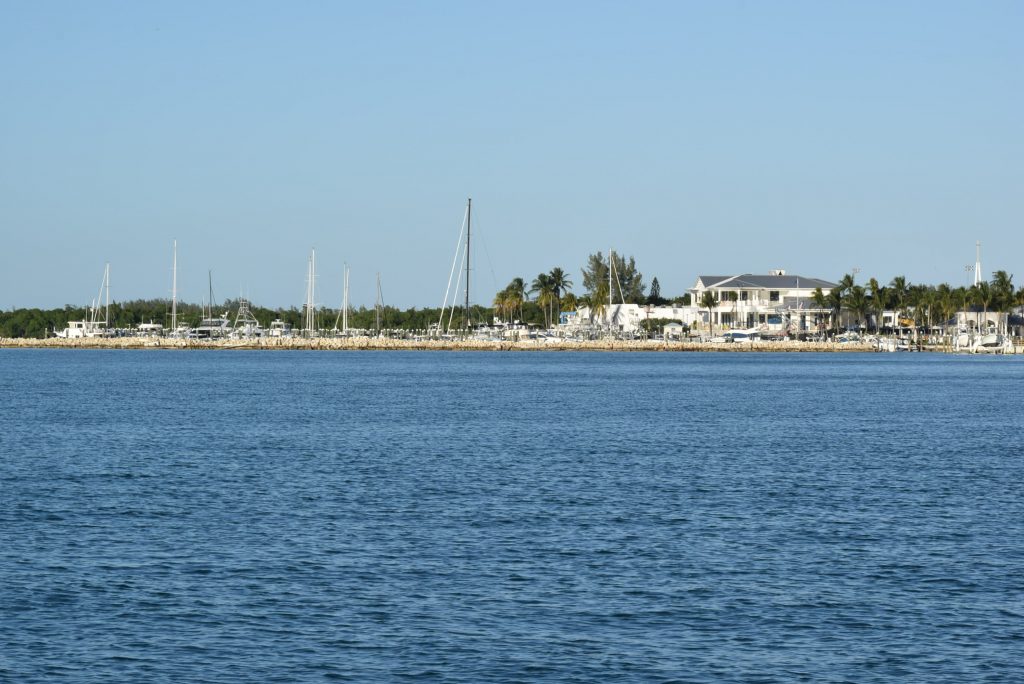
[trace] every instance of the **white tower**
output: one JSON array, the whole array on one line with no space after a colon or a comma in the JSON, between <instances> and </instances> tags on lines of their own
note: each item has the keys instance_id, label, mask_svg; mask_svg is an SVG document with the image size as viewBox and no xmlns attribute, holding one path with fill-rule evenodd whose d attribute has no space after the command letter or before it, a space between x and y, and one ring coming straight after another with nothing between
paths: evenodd
<instances>
[{"instance_id":1,"label":"white tower","mask_svg":"<svg viewBox=\"0 0 1024 684\"><path fill-rule=\"evenodd\" d=\"M976 241L976 261L974 269L974 285L979 285L982 281L982 271L980 253L980 241Z\"/></svg>"}]
</instances>

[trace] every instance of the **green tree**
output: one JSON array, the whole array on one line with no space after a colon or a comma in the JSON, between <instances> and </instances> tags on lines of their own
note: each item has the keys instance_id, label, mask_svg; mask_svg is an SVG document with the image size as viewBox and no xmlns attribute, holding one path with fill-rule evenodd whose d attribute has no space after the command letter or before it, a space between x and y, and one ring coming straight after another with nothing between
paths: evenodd
<instances>
[{"instance_id":1,"label":"green tree","mask_svg":"<svg viewBox=\"0 0 1024 684\"><path fill-rule=\"evenodd\" d=\"M614 254L614 276L612 286L613 299L620 299L624 302L640 304L644 301L644 287L642 274L636 268L635 260L631 255L627 261L622 255ZM588 256L587 264L583 268L583 285L585 289L591 296L592 301L597 299L595 295L599 290L603 289L607 300L608 286L608 261L600 251Z\"/></svg>"},{"instance_id":2,"label":"green tree","mask_svg":"<svg viewBox=\"0 0 1024 684\"><path fill-rule=\"evenodd\" d=\"M663 305L668 301L661 296L661 288L657 277L653 277L649 290L649 294L645 303L652 305L659 306Z\"/></svg>"},{"instance_id":3,"label":"green tree","mask_svg":"<svg viewBox=\"0 0 1024 684\"><path fill-rule=\"evenodd\" d=\"M865 315L868 310L870 305L864 287L857 285L852 285L844 299L845 308L852 314L857 322L858 328L862 328Z\"/></svg>"},{"instance_id":4,"label":"green tree","mask_svg":"<svg viewBox=\"0 0 1024 684\"><path fill-rule=\"evenodd\" d=\"M541 273L532 281L530 294L536 294L535 300L544 312L544 318L547 328L551 328L552 307L557 298L552 280L549 274L545 273Z\"/></svg>"},{"instance_id":5,"label":"green tree","mask_svg":"<svg viewBox=\"0 0 1024 684\"><path fill-rule=\"evenodd\" d=\"M564 311L576 311L580 304L579 301L575 294L570 292L563 295L561 303L561 309Z\"/></svg>"},{"instance_id":6,"label":"green tree","mask_svg":"<svg viewBox=\"0 0 1024 684\"><path fill-rule=\"evenodd\" d=\"M816 287L812 294L812 299L817 309L830 309L828 298L820 287ZM823 321L819 324L819 334L824 328L824 324Z\"/></svg>"},{"instance_id":7,"label":"green tree","mask_svg":"<svg viewBox=\"0 0 1024 684\"><path fill-rule=\"evenodd\" d=\"M708 310L709 316L708 320L709 326L709 335L713 337L714 324L713 323L713 310L718 304L718 299L716 294L710 290L704 290L700 299L700 307Z\"/></svg>"},{"instance_id":8,"label":"green tree","mask_svg":"<svg viewBox=\"0 0 1024 684\"><path fill-rule=\"evenodd\" d=\"M993 277L991 283L991 288L993 292L994 307L1001 313L1009 313L1014 306L1015 294L1015 288L1012 281L1013 276L1009 274L1004 270L999 270L993 273Z\"/></svg>"},{"instance_id":9,"label":"green tree","mask_svg":"<svg viewBox=\"0 0 1024 684\"><path fill-rule=\"evenodd\" d=\"M838 287L840 291L840 294L844 294L850 290L855 283L854 275L850 274L845 274L840 281Z\"/></svg>"},{"instance_id":10,"label":"green tree","mask_svg":"<svg viewBox=\"0 0 1024 684\"><path fill-rule=\"evenodd\" d=\"M875 332L877 333L881 331L884 312L886 305L886 298L887 292L886 288L880 285L879 281L875 278L870 278L868 286L870 292L871 308L875 314Z\"/></svg>"},{"instance_id":11,"label":"green tree","mask_svg":"<svg viewBox=\"0 0 1024 684\"><path fill-rule=\"evenodd\" d=\"M557 313L561 313L564 295L572 288L573 284L568 275L564 270L559 267L555 267L549 273L550 283L554 290L555 306Z\"/></svg>"},{"instance_id":12,"label":"green tree","mask_svg":"<svg viewBox=\"0 0 1024 684\"><path fill-rule=\"evenodd\" d=\"M983 319L985 322L985 329L987 329L987 313L995 298L995 292L988 282L984 280L972 287L972 300L983 308ZM979 331L983 332L981 320L978 324Z\"/></svg>"},{"instance_id":13,"label":"green tree","mask_svg":"<svg viewBox=\"0 0 1024 684\"><path fill-rule=\"evenodd\" d=\"M840 317L843 304L843 290L839 287L831 289L829 293L826 297L828 307L832 312L833 327L837 332L841 324Z\"/></svg>"},{"instance_id":14,"label":"green tree","mask_svg":"<svg viewBox=\"0 0 1024 684\"><path fill-rule=\"evenodd\" d=\"M527 298L525 282L523 278L516 277L504 289L495 296L495 307L501 309L499 315L504 314L509 323L518 310L520 320L523 319L523 307Z\"/></svg>"},{"instance_id":15,"label":"green tree","mask_svg":"<svg viewBox=\"0 0 1024 684\"><path fill-rule=\"evenodd\" d=\"M889 285L891 292L892 300L895 307L897 320L894 324L894 328L898 329L899 325L898 319L906 315L907 311L906 307L909 290L909 285L907 279L903 276L897 276L892 279Z\"/></svg>"}]
</instances>

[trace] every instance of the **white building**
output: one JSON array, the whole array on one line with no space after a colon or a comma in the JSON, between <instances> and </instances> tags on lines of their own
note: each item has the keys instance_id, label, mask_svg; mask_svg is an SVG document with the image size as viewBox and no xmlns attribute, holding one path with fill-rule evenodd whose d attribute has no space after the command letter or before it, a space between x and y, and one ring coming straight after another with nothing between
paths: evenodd
<instances>
[{"instance_id":1,"label":"white building","mask_svg":"<svg viewBox=\"0 0 1024 684\"><path fill-rule=\"evenodd\" d=\"M590 326L606 330L610 328L614 331L626 333L634 333L641 329L641 325L644 320L664 319L678 321L687 326L692 326L697 316L696 310L693 306L671 305L662 306L627 304L604 305L597 313L589 307L584 307L573 314L566 315L566 323L571 326Z\"/></svg>"},{"instance_id":2,"label":"white building","mask_svg":"<svg viewBox=\"0 0 1024 684\"><path fill-rule=\"evenodd\" d=\"M690 291L693 306L697 308L702 330L707 330L712 323L716 330L739 329L748 330L755 329L768 334L789 334L794 335L822 331L827 324L832 310L817 305L813 299L815 290L819 288L826 294L838 284L819 279L787 274L782 270L775 270L766 275L747 274L730 276L716 276L700 275ZM700 305L706 291L714 294L717 304L709 309Z\"/></svg>"}]
</instances>

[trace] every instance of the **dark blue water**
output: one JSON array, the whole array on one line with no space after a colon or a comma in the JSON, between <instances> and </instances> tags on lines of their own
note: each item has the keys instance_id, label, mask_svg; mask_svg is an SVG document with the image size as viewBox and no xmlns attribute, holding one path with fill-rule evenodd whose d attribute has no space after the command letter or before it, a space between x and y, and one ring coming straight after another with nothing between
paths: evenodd
<instances>
[{"instance_id":1,"label":"dark blue water","mask_svg":"<svg viewBox=\"0 0 1024 684\"><path fill-rule=\"evenodd\" d=\"M317 682L321 681L560 682L984 682L1020 681L1024 656L1024 358L972 358L929 355L224 352L0 350L0 682Z\"/></svg>"}]
</instances>

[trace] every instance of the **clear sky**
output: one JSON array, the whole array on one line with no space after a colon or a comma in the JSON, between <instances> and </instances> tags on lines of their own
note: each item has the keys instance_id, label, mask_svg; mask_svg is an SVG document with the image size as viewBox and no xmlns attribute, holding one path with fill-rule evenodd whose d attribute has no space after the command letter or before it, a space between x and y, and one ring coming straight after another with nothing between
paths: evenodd
<instances>
[{"instance_id":1,"label":"clear sky","mask_svg":"<svg viewBox=\"0 0 1024 684\"><path fill-rule=\"evenodd\" d=\"M562 266L581 289L580 268L589 253L610 248L635 256L646 281L657 275L664 295L681 294L699 274L759 273L774 268L832 280L859 266L862 279L904 274L913 282L964 284L979 239L985 272L1006 268L1024 285L1024 2L1009 2L477 2L73 2L0 0L0 307L82 305L94 296L109 260L114 299L169 297L172 239L178 239L180 296L197 302L206 295L209 268L218 299L244 292L266 307L302 305L309 248L318 250L320 304L340 305L343 261L351 265L352 303L373 306L375 273L381 271L386 304L437 307L442 300L467 196L473 196L477 233L474 301L486 305L509 280Z\"/></svg>"}]
</instances>

